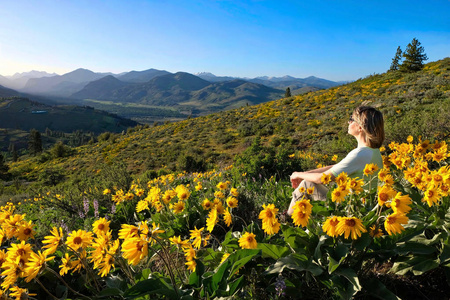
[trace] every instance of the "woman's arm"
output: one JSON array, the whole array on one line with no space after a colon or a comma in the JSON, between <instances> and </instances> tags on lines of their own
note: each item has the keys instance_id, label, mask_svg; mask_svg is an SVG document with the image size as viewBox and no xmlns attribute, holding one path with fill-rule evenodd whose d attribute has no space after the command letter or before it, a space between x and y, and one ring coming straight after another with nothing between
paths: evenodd
<instances>
[{"instance_id":1,"label":"woman's arm","mask_svg":"<svg viewBox=\"0 0 450 300\"><path fill-rule=\"evenodd\" d=\"M295 182L299 180L304 180L319 184L321 183L321 178L324 173L326 174L330 174L332 172L328 170L332 167L330 165L325 171L321 172L293 172L290 178L291 182Z\"/></svg>"},{"instance_id":2,"label":"woman's arm","mask_svg":"<svg viewBox=\"0 0 450 300\"><path fill-rule=\"evenodd\" d=\"M306 180L311 181L311 180L304 177L305 175L300 175L301 174L319 174L320 172L319 183L321 183L320 178L322 173L327 171L334 165L329 165L331 166L328 166L311 170L304 172L295 172L290 176L290 180L293 188L297 188L299 184L300 184L302 180ZM306 176L310 176L308 175L306 175Z\"/></svg>"}]
</instances>

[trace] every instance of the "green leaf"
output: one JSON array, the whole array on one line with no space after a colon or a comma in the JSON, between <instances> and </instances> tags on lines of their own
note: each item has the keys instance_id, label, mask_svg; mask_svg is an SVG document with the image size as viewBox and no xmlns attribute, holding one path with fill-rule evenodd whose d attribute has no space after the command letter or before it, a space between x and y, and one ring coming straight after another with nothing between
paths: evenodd
<instances>
[{"instance_id":1,"label":"green leaf","mask_svg":"<svg viewBox=\"0 0 450 300\"><path fill-rule=\"evenodd\" d=\"M319 275L323 272L322 268L313 262L304 255L295 253L294 253L284 257L280 258L276 263L268 268L265 274L277 274L282 273L285 268L292 270L299 271L299 272L306 271L311 273L315 276Z\"/></svg>"},{"instance_id":2,"label":"green leaf","mask_svg":"<svg viewBox=\"0 0 450 300\"><path fill-rule=\"evenodd\" d=\"M372 237L367 233L363 233L360 238L355 241L354 240L353 246L354 246L356 250L361 251L363 250L370 245L372 241Z\"/></svg>"},{"instance_id":3,"label":"green leaf","mask_svg":"<svg viewBox=\"0 0 450 300\"><path fill-rule=\"evenodd\" d=\"M189 277L189 285L200 287L201 285L202 277L204 273L205 268L203 263L199 260L196 260L196 268L195 272L192 272Z\"/></svg>"},{"instance_id":4,"label":"green leaf","mask_svg":"<svg viewBox=\"0 0 450 300\"><path fill-rule=\"evenodd\" d=\"M435 247L426 245L418 242L406 242L398 245L396 252L401 255L405 255L410 253L415 254L429 254L434 253L438 250Z\"/></svg>"},{"instance_id":5,"label":"green leaf","mask_svg":"<svg viewBox=\"0 0 450 300\"><path fill-rule=\"evenodd\" d=\"M404 275L411 271L416 275L420 275L439 266L438 260L434 258L434 255L427 256L412 256L403 258L399 258L397 262L393 266L390 271L399 275Z\"/></svg>"},{"instance_id":6,"label":"green leaf","mask_svg":"<svg viewBox=\"0 0 450 300\"><path fill-rule=\"evenodd\" d=\"M257 249L241 249L231 254L227 259L232 265L232 267L229 278L233 275L242 267L256 256L261 254L261 250Z\"/></svg>"},{"instance_id":7,"label":"green leaf","mask_svg":"<svg viewBox=\"0 0 450 300\"><path fill-rule=\"evenodd\" d=\"M229 283L228 286L227 290L228 290L230 296L232 296L238 291L242 288L244 281L244 276L242 276Z\"/></svg>"},{"instance_id":8,"label":"green leaf","mask_svg":"<svg viewBox=\"0 0 450 300\"><path fill-rule=\"evenodd\" d=\"M344 277L355 287L356 291L360 291L361 290L361 286L357 275L355 271L353 269L347 268L339 268L341 269L337 269L334 273L335 275L339 275Z\"/></svg>"},{"instance_id":9,"label":"green leaf","mask_svg":"<svg viewBox=\"0 0 450 300\"><path fill-rule=\"evenodd\" d=\"M447 244L445 244L443 248L442 252L439 259L440 259L440 264L445 264L450 263L450 246Z\"/></svg>"},{"instance_id":10,"label":"green leaf","mask_svg":"<svg viewBox=\"0 0 450 300\"><path fill-rule=\"evenodd\" d=\"M265 258L269 257L275 259L275 260L287 255L291 252L289 248L283 246L265 243L258 243L258 247L257 248L262 250L262 257Z\"/></svg>"},{"instance_id":11,"label":"green leaf","mask_svg":"<svg viewBox=\"0 0 450 300\"><path fill-rule=\"evenodd\" d=\"M298 252L298 250L307 248L309 244L309 237L307 233L302 229L297 227L293 227L285 225L282 225L282 230L284 238L284 239L291 248Z\"/></svg>"},{"instance_id":12,"label":"green leaf","mask_svg":"<svg viewBox=\"0 0 450 300\"><path fill-rule=\"evenodd\" d=\"M388 289L387 289L385 285L375 278L370 278L369 280L362 282L363 287L364 285L365 292L371 296L378 298L382 300L402 300L398 297Z\"/></svg>"},{"instance_id":13,"label":"green leaf","mask_svg":"<svg viewBox=\"0 0 450 300\"><path fill-rule=\"evenodd\" d=\"M179 297L177 293L171 285L165 281L164 277L153 277L146 280L142 280L127 290L122 296L127 299L132 299L146 295L162 295L166 296L170 299L178 299Z\"/></svg>"},{"instance_id":14,"label":"green leaf","mask_svg":"<svg viewBox=\"0 0 450 300\"><path fill-rule=\"evenodd\" d=\"M328 264L328 273L331 274L338 268L340 264L345 258L346 257L342 257L340 261L337 261L330 256L328 258L329 263Z\"/></svg>"},{"instance_id":15,"label":"green leaf","mask_svg":"<svg viewBox=\"0 0 450 300\"><path fill-rule=\"evenodd\" d=\"M439 266L439 262L436 260L429 259L427 260L420 262L414 266L413 265L412 271L414 275L421 275L426 272L436 268Z\"/></svg>"},{"instance_id":16,"label":"green leaf","mask_svg":"<svg viewBox=\"0 0 450 300\"><path fill-rule=\"evenodd\" d=\"M116 288L105 288L107 289L103 289L98 295L98 297L103 298L101 297L106 297L110 298L112 296L118 296L124 293L120 290Z\"/></svg>"},{"instance_id":17,"label":"green leaf","mask_svg":"<svg viewBox=\"0 0 450 300\"><path fill-rule=\"evenodd\" d=\"M318 243L317 244L314 253L314 259L315 261L319 261L322 257L322 253L321 248L325 243L325 242L331 238L327 237L329 236L323 235L322 236L321 235Z\"/></svg>"},{"instance_id":18,"label":"green leaf","mask_svg":"<svg viewBox=\"0 0 450 300\"><path fill-rule=\"evenodd\" d=\"M121 276L112 274L108 275L105 280L106 285L108 288L117 289L124 291L127 287L126 279L125 281Z\"/></svg>"}]
</instances>

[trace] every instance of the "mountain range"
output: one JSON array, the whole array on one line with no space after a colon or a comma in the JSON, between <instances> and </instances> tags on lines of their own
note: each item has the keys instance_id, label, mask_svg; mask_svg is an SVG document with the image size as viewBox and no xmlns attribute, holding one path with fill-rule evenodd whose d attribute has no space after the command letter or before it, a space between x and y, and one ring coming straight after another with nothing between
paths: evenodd
<instances>
[{"instance_id":1,"label":"mountain range","mask_svg":"<svg viewBox=\"0 0 450 300\"><path fill-rule=\"evenodd\" d=\"M283 97L288 86L291 90L292 95L340 85L341 83L327 80L311 76L303 79L289 76L279 77L272 77L242 78L226 76L216 76L212 73L204 72L196 75L184 72L171 73L164 70L149 69L142 71L132 71L120 74L106 73L98 73L81 68L62 75L51 74L37 71L18 74L8 77L0 76L0 84L7 88L12 88L28 97L32 95L51 98L57 103L72 104L97 105L91 101L100 101L112 103L130 103L149 106L169 107L184 111L191 115L205 114L221 110L226 110L246 105L258 104Z\"/></svg>"}]
</instances>

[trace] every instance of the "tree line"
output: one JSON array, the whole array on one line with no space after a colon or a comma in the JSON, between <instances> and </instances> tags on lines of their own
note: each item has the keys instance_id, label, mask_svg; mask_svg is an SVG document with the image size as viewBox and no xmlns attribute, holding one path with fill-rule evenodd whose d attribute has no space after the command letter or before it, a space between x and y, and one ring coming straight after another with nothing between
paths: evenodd
<instances>
[{"instance_id":1,"label":"tree line","mask_svg":"<svg viewBox=\"0 0 450 300\"><path fill-rule=\"evenodd\" d=\"M396 71L398 70L404 72L413 72L422 70L424 66L424 61L429 60L425 52L424 48L419 41L415 38L412 40L407 46L404 52L402 52L401 48L402 47L398 46L396 53L392 61L389 71ZM404 59L402 62L402 57Z\"/></svg>"}]
</instances>

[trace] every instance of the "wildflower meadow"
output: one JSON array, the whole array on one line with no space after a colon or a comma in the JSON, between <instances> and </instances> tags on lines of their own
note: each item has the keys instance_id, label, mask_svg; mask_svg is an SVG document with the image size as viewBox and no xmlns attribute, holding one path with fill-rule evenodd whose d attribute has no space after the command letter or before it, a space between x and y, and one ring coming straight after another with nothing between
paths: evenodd
<instances>
[{"instance_id":1,"label":"wildflower meadow","mask_svg":"<svg viewBox=\"0 0 450 300\"><path fill-rule=\"evenodd\" d=\"M255 178L247 174L243 162L221 169L200 173L185 172L164 174L147 181L135 179L127 189L115 184L91 187L100 191L101 197L91 198L89 191L85 191L83 205L73 209L73 218L51 215L52 210L72 196L43 190L20 203L8 203L0 208L0 239L1 299L272 299L350 299L357 297L368 299L399 299L408 291L396 290L389 281L396 276L418 276L436 270L450 276L449 214L450 154L446 141L414 140L410 136L406 141L392 142L382 150L384 166L381 170L369 164L364 170L365 180L342 173L333 181L323 175L322 182L330 188L326 202L305 197L296 203L292 217L285 214L293 190L286 177ZM290 153L288 160L305 159L306 153Z\"/></svg>"}]
</instances>

